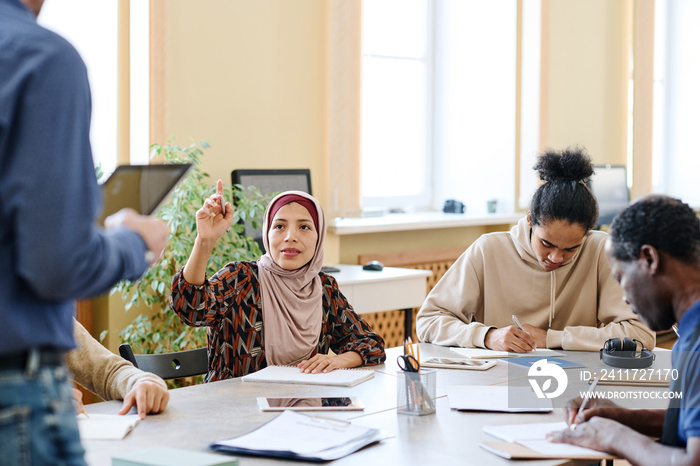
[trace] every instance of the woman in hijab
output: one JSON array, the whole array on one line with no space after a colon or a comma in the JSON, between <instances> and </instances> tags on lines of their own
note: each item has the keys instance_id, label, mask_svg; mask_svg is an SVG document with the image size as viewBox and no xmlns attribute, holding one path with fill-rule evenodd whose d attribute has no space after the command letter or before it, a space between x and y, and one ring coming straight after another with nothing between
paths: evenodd
<instances>
[{"instance_id":1,"label":"woman in hijab","mask_svg":"<svg viewBox=\"0 0 700 466\"><path fill-rule=\"evenodd\" d=\"M326 231L325 217L320 203L307 193L296 191L283 192L274 198L267 207L263 221L263 241L266 252L258 261L230 262L211 277L206 277L207 262L216 243L233 223L233 207L227 202L222 210L222 183L219 179L216 193L209 197L196 213L197 237L187 263L173 278L170 304L175 313L190 326L208 326L208 349L209 369L205 382L242 376L270 365L295 365L305 372L327 372L336 369L379 364L385 360L384 341L354 311L340 291L334 277L321 272Z\"/></svg>"}]
</instances>

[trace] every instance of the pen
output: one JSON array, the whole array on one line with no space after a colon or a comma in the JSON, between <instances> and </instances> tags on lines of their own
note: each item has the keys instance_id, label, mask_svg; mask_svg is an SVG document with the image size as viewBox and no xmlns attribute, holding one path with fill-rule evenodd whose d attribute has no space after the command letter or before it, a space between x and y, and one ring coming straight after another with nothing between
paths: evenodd
<instances>
[{"instance_id":1,"label":"pen","mask_svg":"<svg viewBox=\"0 0 700 466\"><path fill-rule=\"evenodd\" d=\"M512 319L514 323L519 330L524 331L524 330L518 319L516 315L512 314Z\"/></svg>"},{"instance_id":2,"label":"pen","mask_svg":"<svg viewBox=\"0 0 700 466\"><path fill-rule=\"evenodd\" d=\"M679 333L677 324L674 324L672 327L672 328L675 333L677 337L680 337L680 335Z\"/></svg>"},{"instance_id":3,"label":"pen","mask_svg":"<svg viewBox=\"0 0 700 466\"><path fill-rule=\"evenodd\" d=\"M224 198L222 193L220 200L222 210L222 214L225 218L226 214L226 208Z\"/></svg>"},{"instance_id":4,"label":"pen","mask_svg":"<svg viewBox=\"0 0 700 466\"><path fill-rule=\"evenodd\" d=\"M583 411L588 401L591 397L598 383L600 377L598 376L596 377L595 377L590 386L580 406L577 412L577 416ZM574 426L574 424L571 425Z\"/></svg>"}]
</instances>

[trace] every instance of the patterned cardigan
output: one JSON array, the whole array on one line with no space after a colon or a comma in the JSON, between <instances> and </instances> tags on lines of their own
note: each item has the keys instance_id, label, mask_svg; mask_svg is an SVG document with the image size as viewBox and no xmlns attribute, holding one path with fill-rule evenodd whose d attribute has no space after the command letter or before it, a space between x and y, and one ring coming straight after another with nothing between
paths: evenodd
<instances>
[{"instance_id":1,"label":"patterned cardigan","mask_svg":"<svg viewBox=\"0 0 700 466\"><path fill-rule=\"evenodd\" d=\"M242 376L266 367L262 305L257 262L242 261L229 263L200 286L192 285L185 281L181 270L173 277L170 301L170 306L182 321L192 326L207 326L209 370L204 382ZM320 272L323 289L323 320L316 353L326 354L331 350L337 354L350 351L358 352L366 365L380 364L385 360L384 341L369 325L356 314L339 289L334 277Z\"/></svg>"}]
</instances>

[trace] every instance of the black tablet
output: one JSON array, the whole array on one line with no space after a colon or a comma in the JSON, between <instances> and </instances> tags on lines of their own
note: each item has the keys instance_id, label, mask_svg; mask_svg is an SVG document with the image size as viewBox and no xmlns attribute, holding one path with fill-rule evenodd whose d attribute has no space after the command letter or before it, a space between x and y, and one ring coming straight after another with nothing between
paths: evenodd
<instances>
[{"instance_id":1,"label":"black tablet","mask_svg":"<svg viewBox=\"0 0 700 466\"><path fill-rule=\"evenodd\" d=\"M307 411L327 410L344 411L357 411L364 410L364 405L357 396L348 396L346 397L257 397L258 407L263 411L282 411L286 410Z\"/></svg>"},{"instance_id":2,"label":"black tablet","mask_svg":"<svg viewBox=\"0 0 700 466\"><path fill-rule=\"evenodd\" d=\"M103 191L103 213L99 221L102 226L104 219L124 208L131 208L140 214L151 215L166 199L179 182L183 180L193 165L185 162L185 164L143 165L119 165L102 185Z\"/></svg>"}]
</instances>

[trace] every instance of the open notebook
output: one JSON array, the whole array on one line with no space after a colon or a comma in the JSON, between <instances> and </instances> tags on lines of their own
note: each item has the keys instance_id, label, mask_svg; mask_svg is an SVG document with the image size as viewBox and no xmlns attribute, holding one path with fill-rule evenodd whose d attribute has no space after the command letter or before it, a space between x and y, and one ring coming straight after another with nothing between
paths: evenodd
<instances>
[{"instance_id":1,"label":"open notebook","mask_svg":"<svg viewBox=\"0 0 700 466\"><path fill-rule=\"evenodd\" d=\"M314 374L302 373L298 367L294 366L268 366L268 367L242 377L242 381L250 382L288 383L297 384L326 385L349 387L359 384L374 377L374 371L365 369L339 369L326 373L318 373Z\"/></svg>"},{"instance_id":2,"label":"open notebook","mask_svg":"<svg viewBox=\"0 0 700 466\"><path fill-rule=\"evenodd\" d=\"M597 460L615 457L607 453L562 443L551 443L546 440L547 433L568 428L567 423L563 422L538 423L503 425L487 425L483 427L483 431L505 441L493 441L481 442L479 446L490 452L509 459L540 459L549 458L588 459Z\"/></svg>"},{"instance_id":3,"label":"open notebook","mask_svg":"<svg viewBox=\"0 0 700 466\"><path fill-rule=\"evenodd\" d=\"M452 347L450 350L459 354L463 357L478 359L492 359L509 358L532 357L559 357L564 356L566 354L545 348L537 348L532 351L520 353L503 351L498 351L481 348L462 348Z\"/></svg>"}]
</instances>

